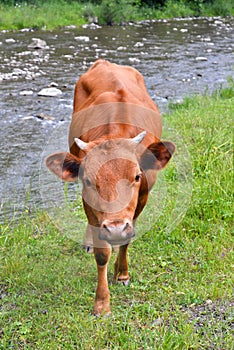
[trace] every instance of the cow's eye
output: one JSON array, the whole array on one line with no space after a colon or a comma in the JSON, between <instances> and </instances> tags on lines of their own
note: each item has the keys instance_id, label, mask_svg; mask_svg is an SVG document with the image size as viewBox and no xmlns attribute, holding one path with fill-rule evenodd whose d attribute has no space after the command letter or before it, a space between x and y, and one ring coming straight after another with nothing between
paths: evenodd
<instances>
[{"instance_id":1,"label":"cow's eye","mask_svg":"<svg viewBox=\"0 0 234 350\"><path fill-rule=\"evenodd\" d=\"M139 182L142 176L141 172L140 174L137 174L135 178L135 181L138 182Z\"/></svg>"},{"instance_id":2,"label":"cow's eye","mask_svg":"<svg viewBox=\"0 0 234 350\"><path fill-rule=\"evenodd\" d=\"M85 181L84 182L87 187L90 187L91 185L91 181L87 178L83 180Z\"/></svg>"}]
</instances>

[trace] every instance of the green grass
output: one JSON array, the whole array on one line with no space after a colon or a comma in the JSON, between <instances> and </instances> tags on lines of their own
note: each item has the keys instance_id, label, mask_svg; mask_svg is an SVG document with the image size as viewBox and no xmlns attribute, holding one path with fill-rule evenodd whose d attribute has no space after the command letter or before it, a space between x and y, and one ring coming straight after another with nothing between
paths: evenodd
<instances>
[{"instance_id":1,"label":"green grass","mask_svg":"<svg viewBox=\"0 0 234 350\"><path fill-rule=\"evenodd\" d=\"M26 28L42 29L41 28L50 30L51 29L73 25L79 26L87 22L86 21L83 15L83 11L84 5L77 2L67 3L63 1L60 0L56 1L46 1L38 5L33 5L25 3L21 4L17 6L12 6L0 5L0 29L5 29L16 30Z\"/></svg>"},{"instance_id":2,"label":"green grass","mask_svg":"<svg viewBox=\"0 0 234 350\"><path fill-rule=\"evenodd\" d=\"M233 114L234 92L233 81L230 81L229 86L212 94L185 99L182 104L171 105L171 113L164 117L171 126L178 131L187 147L191 158L193 173L193 191L190 205L182 222L168 234L164 228L170 219L171 211L170 204L166 207L156 227L134 242L129 250L129 262L131 282L128 287L112 284L114 255L109 266L109 274L112 310L112 317L95 319L91 314L96 284L96 269L93 256L84 254L79 244L67 238L57 230L45 212L39 211L32 217L25 215L17 224L9 222L1 226L0 247L0 349L38 349L42 350L75 349L161 349L165 350L184 349L232 349L234 345L232 336L233 326L231 315L233 311L233 256L232 217L232 139L231 122ZM172 163L164 172L168 184L173 190L175 176Z\"/></svg>"},{"instance_id":3,"label":"green grass","mask_svg":"<svg viewBox=\"0 0 234 350\"><path fill-rule=\"evenodd\" d=\"M148 19L157 19L178 17L201 16L234 16L234 6L232 0L215 0L211 2L207 2L199 1L191 2L183 0L167 0L163 6L140 6L141 2L137 0L108 0L96 1L96 3L81 1L50 0L42 1L19 1L17 5L9 5L14 1L8 1L8 5L6 0L0 3L0 30L16 30L25 28L44 29L52 29L72 25L79 26L88 22L89 17L97 17L99 24L115 24L130 21L136 21Z\"/></svg>"}]
</instances>

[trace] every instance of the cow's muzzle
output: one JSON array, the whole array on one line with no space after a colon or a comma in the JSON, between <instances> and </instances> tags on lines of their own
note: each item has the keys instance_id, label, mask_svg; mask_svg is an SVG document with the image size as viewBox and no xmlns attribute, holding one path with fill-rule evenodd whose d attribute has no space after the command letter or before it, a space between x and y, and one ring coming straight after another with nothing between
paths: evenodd
<instances>
[{"instance_id":1,"label":"cow's muzzle","mask_svg":"<svg viewBox=\"0 0 234 350\"><path fill-rule=\"evenodd\" d=\"M121 245L129 243L131 239L135 236L135 234L132 222L127 219L122 221L118 220L112 221L108 220L104 220L102 223L100 228L99 239L104 240L113 245Z\"/></svg>"}]
</instances>

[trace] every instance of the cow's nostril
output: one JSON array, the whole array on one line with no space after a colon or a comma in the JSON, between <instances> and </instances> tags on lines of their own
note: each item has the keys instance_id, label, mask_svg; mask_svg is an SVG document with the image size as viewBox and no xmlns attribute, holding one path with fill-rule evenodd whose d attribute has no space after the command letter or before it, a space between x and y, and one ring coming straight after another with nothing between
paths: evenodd
<instances>
[{"instance_id":1,"label":"cow's nostril","mask_svg":"<svg viewBox=\"0 0 234 350\"><path fill-rule=\"evenodd\" d=\"M104 224L103 226L103 230L104 229L108 232L110 232L110 230L109 230L107 225Z\"/></svg>"},{"instance_id":2,"label":"cow's nostril","mask_svg":"<svg viewBox=\"0 0 234 350\"><path fill-rule=\"evenodd\" d=\"M129 223L129 220L126 220L125 222L118 220L115 221L107 221L103 222L101 226L102 234L110 236L111 235L117 236L128 235L133 231L133 228L130 221Z\"/></svg>"},{"instance_id":3,"label":"cow's nostril","mask_svg":"<svg viewBox=\"0 0 234 350\"><path fill-rule=\"evenodd\" d=\"M128 222L125 224L124 231L128 229L130 226Z\"/></svg>"}]
</instances>

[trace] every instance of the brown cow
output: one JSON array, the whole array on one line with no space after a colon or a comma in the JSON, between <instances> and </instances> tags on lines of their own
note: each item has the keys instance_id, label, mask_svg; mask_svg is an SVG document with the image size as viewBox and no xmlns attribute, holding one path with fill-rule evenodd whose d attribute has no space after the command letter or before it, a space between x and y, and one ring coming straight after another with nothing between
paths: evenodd
<instances>
[{"instance_id":1,"label":"brown cow","mask_svg":"<svg viewBox=\"0 0 234 350\"><path fill-rule=\"evenodd\" d=\"M110 313L110 299L107 278L107 267L111 252L111 246L120 245L115 265L115 279L127 284L129 280L127 257L128 244L134 236L134 223L146 204L149 192L155 182L157 172L165 167L175 149L174 143L160 141L162 129L160 115L158 109L147 93L142 75L134 68L116 65L104 60L98 60L77 82L75 90L73 115L69 135L70 154L66 152L51 154L46 161L48 168L64 181L77 181L78 177L82 178L83 186L82 196L84 209L88 220L87 233L87 239L93 247L98 273L98 282L94 307L94 314L97 315Z\"/></svg>"}]
</instances>

